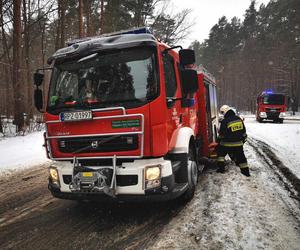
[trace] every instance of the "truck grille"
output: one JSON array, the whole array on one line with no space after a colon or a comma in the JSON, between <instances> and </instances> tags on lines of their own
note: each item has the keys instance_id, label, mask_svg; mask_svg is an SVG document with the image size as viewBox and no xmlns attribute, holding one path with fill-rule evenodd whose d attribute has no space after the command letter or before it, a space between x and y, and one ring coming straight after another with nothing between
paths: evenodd
<instances>
[{"instance_id":1,"label":"truck grille","mask_svg":"<svg viewBox=\"0 0 300 250\"><path fill-rule=\"evenodd\" d=\"M281 109L279 108L266 108L266 112L280 112Z\"/></svg>"},{"instance_id":2,"label":"truck grille","mask_svg":"<svg viewBox=\"0 0 300 250\"><path fill-rule=\"evenodd\" d=\"M107 152L125 151L136 150L138 147L138 135L115 135L111 136L91 137L66 138L62 139L58 139L58 144L60 152L65 153L84 153Z\"/></svg>"},{"instance_id":3,"label":"truck grille","mask_svg":"<svg viewBox=\"0 0 300 250\"><path fill-rule=\"evenodd\" d=\"M281 113L277 112L266 112L268 120L269 119L278 119L279 118L279 114Z\"/></svg>"}]
</instances>

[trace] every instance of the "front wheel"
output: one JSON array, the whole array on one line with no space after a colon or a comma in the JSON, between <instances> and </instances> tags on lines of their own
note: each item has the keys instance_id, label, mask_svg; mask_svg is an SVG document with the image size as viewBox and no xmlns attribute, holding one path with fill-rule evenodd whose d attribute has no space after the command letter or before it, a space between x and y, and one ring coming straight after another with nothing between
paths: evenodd
<instances>
[{"instance_id":1,"label":"front wheel","mask_svg":"<svg viewBox=\"0 0 300 250\"><path fill-rule=\"evenodd\" d=\"M191 146L190 145L187 160L188 181L188 188L184 194L183 193L182 200L188 202L189 201L193 198L198 180L198 167L196 161L194 148Z\"/></svg>"}]
</instances>

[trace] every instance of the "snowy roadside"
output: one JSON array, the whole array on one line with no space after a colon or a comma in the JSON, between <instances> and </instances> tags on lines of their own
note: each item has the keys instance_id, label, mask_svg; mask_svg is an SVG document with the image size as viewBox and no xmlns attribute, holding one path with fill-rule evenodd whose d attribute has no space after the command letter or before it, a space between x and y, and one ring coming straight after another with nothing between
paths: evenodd
<instances>
[{"instance_id":1,"label":"snowy roadside","mask_svg":"<svg viewBox=\"0 0 300 250\"><path fill-rule=\"evenodd\" d=\"M251 178L247 178L241 175L237 167L230 165L228 171L224 175L218 174L212 169L199 178L198 189L194 198L186 207L165 229L151 249L261 249L299 249L300 241L300 226L299 221L300 213L298 201L292 198L284 183L280 181L274 172L247 142L245 149L251 171ZM245 122L249 136L268 144L277 157L300 179L300 125L299 121L286 121L282 124L266 123L257 123L254 116L245 116Z\"/></svg>"},{"instance_id":2,"label":"snowy roadside","mask_svg":"<svg viewBox=\"0 0 300 250\"><path fill-rule=\"evenodd\" d=\"M262 141L268 144L281 161L300 179L300 129L300 121L292 121L286 120L283 124L269 123L259 123L253 118L249 117L245 119L245 123L247 131L247 134L255 139Z\"/></svg>"},{"instance_id":3,"label":"snowy roadside","mask_svg":"<svg viewBox=\"0 0 300 250\"><path fill-rule=\"evenodd\" d=\"M294 214L300 215L298 203L294 200L290 198L284 187L279 184L277 179L273 172L267 167L250 146L246 145L246 155L247 155L252 174L251 178L242 176L238 168L232 165L229 166L229 170L224 174L218 174L213 170L209 170L200 177L197 191L194 198L179 215L176 216L172 222L166 226L156 242L150 249L254 249L299 249L300 239L300 225Z\"/></svg>"},{"instance_id":4,"label":"snowy roadside","mask_svg":"<svg viewBox=\"0 0 300 250\"><path fill-rule=\"evenodd\" d=\"M48 161L46 157L45 150L43 146L43 132L35 132L25 136L9 137L5 138L1 138L0 143L0 155L1 153L0 162L0 176L4 174L11 173L15 171L20 170L42 164Z\"/></svg>"}]
</instances>

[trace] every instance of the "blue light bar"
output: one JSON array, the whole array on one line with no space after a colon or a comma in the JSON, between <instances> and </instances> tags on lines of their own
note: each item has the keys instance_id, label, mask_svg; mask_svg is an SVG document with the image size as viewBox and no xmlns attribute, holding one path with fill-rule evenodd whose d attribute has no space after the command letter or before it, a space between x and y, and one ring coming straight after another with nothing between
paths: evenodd
<instances>
[{"instance_id":1,"label":"blue light bar","mask_svg":"<svg viewBox=\"0 0 300 250\"><path fill-rule=\"evenodd\" d=\"M118 35L135 34L152 34L152 33L149 28L145 27L139 27L141 28L137 28L126 30L122 30L115 32L107 34L103 34L103 36L114 36Z\"/></svg>"},{"instance_id":2,"label":"blue light bar","mask_svg":"<svg viewBox=\"0 0 300 250\"><path fill-rule=\"evenodd\" d=\"M263 92L263 93L268 94L273 94L273 91L271 90L266 90L264 91Z\"/></svg>"},{"instance_id":3,"label":"blue light bar","mask_svg":"<svg viewBox=\"0 0 300 250\"><path fill-rule=\"evenodd\" d=\"M67 42L67 46L70 46L74 44L88 41L92 39L106 37L108 37L127 34L149 34L153 35L149 27L141 27L137 28L134 28L126 30L117 31L117 32L101 34L102 35L91 37L87 37L71 40Z\"/></svg>"}]
</instances>

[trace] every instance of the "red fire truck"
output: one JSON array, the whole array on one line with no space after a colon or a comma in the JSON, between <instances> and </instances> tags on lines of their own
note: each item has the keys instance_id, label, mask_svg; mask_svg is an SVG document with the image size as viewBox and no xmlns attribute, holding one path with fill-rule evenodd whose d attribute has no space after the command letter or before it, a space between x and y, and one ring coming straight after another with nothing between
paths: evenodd
<instances>
[{"instance_id":1,"label":"red fire truck","mask_svg":"<svg viewBox=\"0 0 300 250\"><path fill-rule=\"evenodd\" d=\"M286 98L284 94L277 93L273 93L273 91L269 90L268 91L264 91L258 96L257 101L256 119L258 122L262 122L264 120L273 120L274 122L278 122L282 123L284 119L286 110L287 103L286 102Z\"/></svg>"},{"instance_id":2,"label":"red fire truck","mask_svg":"<svg viewBox=\"0 0 300 250\"><path fill-rule=\"evenodd\" d=\"M45 68L39 70L34 74L35 86L35 105L37 109L44 112L44 119L46 124L45 141L47 156L53 161L49 169L49 189L55 197L66 199L80 199L153 200L167 200L179 197L186 201L193 197L199 174L204 166L198 163L200 158L212 154L211 147L216 140L217 116L216 89L214 78L203 70L197 70L192 66L195 61L194 51L178 47L170 47L160 42L146 29L137 29L126 32L105 35L70 42L68 47L58 50L48 61L52 71L46 107L43 111L43 94L39 87L43 81Z\"/></svg>"}]
</instances>

